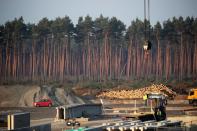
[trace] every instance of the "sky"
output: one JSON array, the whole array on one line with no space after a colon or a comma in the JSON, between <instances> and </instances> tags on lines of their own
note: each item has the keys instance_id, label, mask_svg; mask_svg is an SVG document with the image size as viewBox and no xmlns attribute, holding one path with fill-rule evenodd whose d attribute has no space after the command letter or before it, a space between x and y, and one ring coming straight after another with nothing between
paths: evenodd
<instances>
[{"instance_id":1,"label":"sky","mask_svg":"<svg viewBox=\"0 0 197 131\"><path fill-rule=\"evenodd\" d=\"M25 23L38 23L42 18L46 17L50 20L54 20L55 18L60 17L69 16L73 23L76 24L80 16L85 16L90 15L93 19L99 17L101 13L104 17L108 17L110 18L114 16L118 18L128 26L130 25L132 20L138 18L142 20L144 19L144 0L0 0L0 24L4 24L5 22L14 20L14 18L18 18L22 15ZM197 17L197 0L150 0L150 18L151 24L155 24L158 21L162 22L170 18L175 17L183 16L184 18L190 16Z\"/></svg>"}]
</instances>

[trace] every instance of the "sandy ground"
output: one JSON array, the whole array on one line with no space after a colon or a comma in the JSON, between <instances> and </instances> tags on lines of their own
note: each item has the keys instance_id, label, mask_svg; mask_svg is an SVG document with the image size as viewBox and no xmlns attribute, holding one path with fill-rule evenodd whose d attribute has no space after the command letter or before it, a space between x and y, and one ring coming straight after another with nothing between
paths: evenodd
<instances>
[{"instance_id":1,"label":"sandy ground","mask_svg":"<svg viewBox=\"0 0 197 131\"><path fill-rule=\"evenodd\" d=\"M56 106L70 104L76 103L81 104L85 103L82 99L75 95L74 94L71 90L69 92L67 89L67 91L63 88L58 88L51 86L46 85L40 86L33 86L35 85L29 86L19 85L15 85L13 86L0 86L0 107L31 107L33 106L33 102L43 98L48 98L52 99L54 106Z\"/></svg>"},{"instance_id":2,"label":"sandy ground","mask_svg":"<svg viewBox=\"0 0 197 131\"><path fill-rule=\"evenodd\" d=\"M26 104L31 103L32 106L33 98L32 94L35 94L33 93L37 92L37 87L35 86L26 87L21 85L15 85L13 86L0 86L0 107L2 107L7 106L5 107L14 106L21 106L25 104L26 102ZM29 93L30 90L32 93ZM25 100L24 97L27 97ZM24 99L24 101L21 100Z\"/></svg>"},{"instance_id":3,"label":"sandy ground","mask_svg":"<svg viewBox=\"0 0 197 131\"><path fill-rule=\"evenodd\" d=\"M51 123L53 131L65 129L66 125L66 121L61 121L55 122L56 111L55 107L61 105L65 105L77 103L80 104L87 103L88 100L84 100L77 96L74 91L69 90L69 91L62 88L57 88L52 86L46 85L41 86L33 85L29 86L21 85L15 85L11 86L0 86L0 112L30 112L31 121L31 125L36 125L48 123ZM184 99L180 99L176 100L172 100L168 101L167 111L168 119L171 120L180 120L187 124L197 124L197 108L192 106L188 105L188 101ZM113 113L113 110L133 110L135 107L135 100L103 100L104 104L104 107L108 113ZM54 102L54 106L49 108L47 107L35 108L37 107L32 107L32 103L42 98L50 98ZM94 120L82 123L82 126L96 126L106 122L114 121L115 119L109 118L107 119L102 119ZM143 100L137 100L137 107L143 106L144 102ZM92 99L92 102L100 103L100 99ZM192 109L190 112L191 114L186 115L184 111ZM121 118L116 118L117 120Z\"/></svg>"}]
</instances>

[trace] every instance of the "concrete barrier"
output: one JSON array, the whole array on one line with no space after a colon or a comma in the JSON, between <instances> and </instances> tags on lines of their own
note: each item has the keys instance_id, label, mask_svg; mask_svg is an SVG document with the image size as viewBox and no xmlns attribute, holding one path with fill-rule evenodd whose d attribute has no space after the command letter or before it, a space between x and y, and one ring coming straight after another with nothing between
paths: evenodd
<instances>
[{"instance_id":1,"label":"concrete barrier","mask_svg":"<svg viewBox=\"0 0 197 131\"><path fill-rule=\"evenodd\" d=\"M98 116L102 114L102 105L100 104L81 104L83 105L79 105L65 106L61 106L56 108L56 119L60 120L61 119L77 118L82 117L87 117Z\"/></svg>"},{"instance_id":2,"label":"concrete barrier","mask_svg":"<svg viewBox=\"0 0 197 131\"><path fill-rule=\"evenodd\" d=\"M17 113L11 114L6 117L8 117L7 121L8 119L8 123L7 130L10 131L51 131L51 124L46 124L38 125L30 127L30 113L28 112L24 112L26 113Z\"/></svg>"},{"instance_id":3,"label":"concrete barrier","mask_svg":"<svg viewBox=\"0 0 197 131\"><path fill-rule=\"evenodd\" d=\"M141 131L145 131L150 130L150 131L154 130L161 131L184 131L182 130L186 128L184 126L184 128L180 125L180 121L162 121L162 123L166 123L166 125L160 124L160 122L152 121L144 121L146 122L138 121L124 121L120 122L116 122L113 126L113 124L108 124L109 126L104 127L106 128L101 128L108 131L120 130L121 131L129 130L136 131L136 130Z\"/></svg>"},{"instance_id":4,"label":"concrete barrier","mask_svg":"<svg viewBox=\"0 0 197 131\"><path fill-rule=\"evenodd\" d=\"M30 127L30 113L26 112L28 113L17 113L9 115L8 116L8 130L14 130L19 128Z\"/></svg>"}]
</instances>

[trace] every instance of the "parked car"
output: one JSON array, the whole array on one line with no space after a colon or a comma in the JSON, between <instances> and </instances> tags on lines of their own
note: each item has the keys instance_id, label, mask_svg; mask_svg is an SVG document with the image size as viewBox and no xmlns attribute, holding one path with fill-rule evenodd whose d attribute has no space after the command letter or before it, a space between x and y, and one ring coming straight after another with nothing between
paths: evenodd
<instances>
[{"instance_id":1,"label":"parked car","mask_svg":"<svg viewBox=\"0 0 197 131\"><path fill-rule=\"evenodd\" d=\"M51 107L52 105L52 101L49 99L42 99L38 101L33 103L34 106L37 107Z\"/></svg>"}]
</instances>

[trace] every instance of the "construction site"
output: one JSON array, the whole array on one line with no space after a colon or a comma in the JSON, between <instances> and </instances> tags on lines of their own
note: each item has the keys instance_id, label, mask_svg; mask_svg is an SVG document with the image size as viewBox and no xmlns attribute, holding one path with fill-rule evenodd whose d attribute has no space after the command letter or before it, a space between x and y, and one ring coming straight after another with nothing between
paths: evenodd
<instances>
[{"instance_id":1,"label":"construction site","mask_svg":"<svg viewBox=\"0 0 197 131\"><path fill-rule=\"evenodd\" d=\"M2 0L0 6L0 131L197 131L197 18L196 1L166 0L165 1L159 0L152 1L148 0L123 0L109 0L105 1L99 0L86 0L81 3L75 0L43 1L36 0L32 1L20 0L16 2L9 2ZM74 21L70 19L69 14ZM13 20L9 20L14 16Z\"/></svg>"},{"instance_id":2,"label":"construction site","mask_svg":"<svg viewBox=\"0 0 197 131\"><path fill-rule=\"evenodd\" d=\"M55 95L51 95L50 88L55 88L47 86L41 87L42 91L35 92L32 96L42 97L51 98L54 103L52 107L31 107L34 105L25 105L26 101L33 101L37 98L28 96L28 89L24 94L25 98L22 98L20 93L24 93L21 91L13 102L18 103L22 103L20 107L15 107L8 105L12 102L7 102L2 98L0 111L1 121L1 125L0 130L5 131L9 130L24 131L69 131L73 130L80 131L99 131L103 130L114 131L143 131L156 130L161 131L165 130L174 131L195 131L197 128L197 107L196 107L189 103L188 96L181 96L164 85L156 85L152 85L147 87L134 90L115 90L100 92L94 99L83 99L83 95L94 95L92 91L88 91L80 96L77 96L77 92L70 93L59 98ZM4 93L7 97L7 99L12 97L4 89ZM67 94L65 90L56 88L56 90L62 90ZM147 93L147 99L143 98ZM24 90L24 87L17 86L20 88ZM79 93L80 88L75 90ZM7 87L7 90L14 87ZM61 104L60 102L60 100L64 99Z\"/></svg>"}]
</instances>

